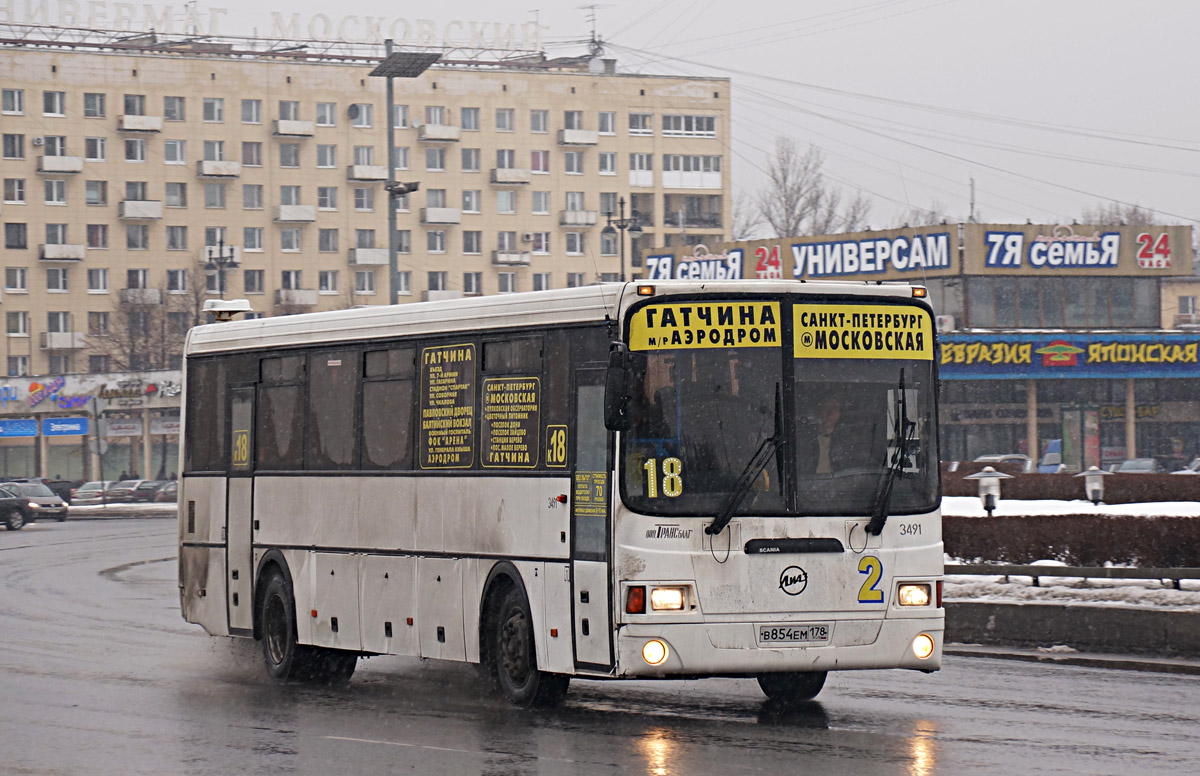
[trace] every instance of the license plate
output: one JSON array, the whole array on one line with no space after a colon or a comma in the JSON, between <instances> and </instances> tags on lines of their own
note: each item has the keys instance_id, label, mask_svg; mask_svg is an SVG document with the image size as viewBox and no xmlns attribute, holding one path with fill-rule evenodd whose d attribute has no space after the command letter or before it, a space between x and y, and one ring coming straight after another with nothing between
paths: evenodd
<instances>
[{"instance_id":1,"label":"license plate","mask_svg":"<svg viewBox=\"0 0 1200 776\"><path fill-rule=\"evenodd\" d=\"M832 627L832 623L800 623L796 624L758 625L758 644L763 645L816 644L826 644L830 642Z\"/></svg>"}]
</instances>

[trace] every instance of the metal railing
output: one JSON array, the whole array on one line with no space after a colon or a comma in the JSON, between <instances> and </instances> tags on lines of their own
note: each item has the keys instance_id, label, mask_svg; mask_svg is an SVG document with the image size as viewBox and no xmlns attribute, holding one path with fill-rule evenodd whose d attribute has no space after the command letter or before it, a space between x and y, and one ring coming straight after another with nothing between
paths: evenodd
<instances>
[{"instance_id":1,"label":"metal railing","mask_svg":"<svg viewBox=\"0 0 1200 776\"><path fill-rule=\"evenodd\" d=\"M945 575L973 575L1004 576L1006 583L1011 576L1027 576L1032 578L1033 586L1040 587L1039 577L1069 577L1089 579L1128 579L1170 581L1175 589L1181 589L1181 580L1200 580L1200 568L1190 567L1148 568L1118 567L1083 567L1003 564L945 564Z\"/></svg>"}]
</instances>

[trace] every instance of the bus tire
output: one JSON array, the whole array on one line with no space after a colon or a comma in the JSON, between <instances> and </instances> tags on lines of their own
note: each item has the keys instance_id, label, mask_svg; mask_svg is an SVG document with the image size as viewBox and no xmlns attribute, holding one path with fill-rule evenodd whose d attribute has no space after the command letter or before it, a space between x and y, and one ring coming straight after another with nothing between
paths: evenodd
<instances>
[{"instance_id":1,"label":"bus tire","mask_svg":"<svg viewBox=\"0 0 1200 776\"><path fill-rule=\"evenodd\" d=\"M822 689L827 677L827 671L758 674L757 680L761 689L771 700L783 703L807 701L816 697Z\"/></svg>"},{"instance_id":2,"label":"bus tire","mask_svg":"<svg viewBox=\"0 0 1200 776\"><path fill-rule=\"evenodd\" d=\"M25 524L24 516L20 509L10 509L4 516L3 521L8 531L16 531L21 529Z\"/></svg>"},{"instance_id":3,"label":"bus tire","mask_svg":"<svg viewBox=\"0 0 1200 776\"><path fill-rule=\"evenodd\" d=\"M353 674L357 665L358 653L298 644L293 591L286 577L279 570L271 570L265 579L260 618L264 663L269 675L277 681L297 680L317 683L338 684L347 682Z\"/></svg>"},{"instance_id":4,"label":"bus tire","mask_svg":"<svg viewBox=\"0 0 1200 776\"><path fill-rule=\"evenodd\" d=\"M498 687L505 697L515 705L523 708L552 707L560 703L568 691L570 676L540 671L537 667L532 618L528 602L520 589L513 587L506 591L502 597L496 615L492 620L494 624L489 655Z\"/></svg>"}]
</instances>

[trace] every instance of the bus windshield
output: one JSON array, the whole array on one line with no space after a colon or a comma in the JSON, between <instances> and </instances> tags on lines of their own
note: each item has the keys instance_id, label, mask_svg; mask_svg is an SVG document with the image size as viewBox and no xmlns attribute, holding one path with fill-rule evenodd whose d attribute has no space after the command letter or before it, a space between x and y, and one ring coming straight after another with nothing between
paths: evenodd
<instances>
[{"instance_id":1,"label":"bus windshield","mask_svg":"<svg viewBox=\"0 0 1200 776\"><path fill-rule=\"evenodd\" d=\"M662 516L714 516L725 504L737 481L766 439L774 449L773 457L746 488L734 515L872 515L887 494L886 510L895 514L928 511L936 506L938 481L931 330L919 353L880 352L878 357L847 357L845 348L831 358L800 346L800 317L779 303L757 304L753 315L767 311L776 329L752 342L748 333L730 348L722 331L719 343L706 334L703 345L675 344L675 336L646 335L646 327L661 326L663 317L642 307L632 320L630 347L639 357L630 413L633 427L621 436L622 498L633 511ZM681 326L683 305L662 305L675 308L675 322ZM909 306L910 311L929 318L923 309ZM709 310L709 318L715 322L720 310Z\"/></svg>"}]
</instances>

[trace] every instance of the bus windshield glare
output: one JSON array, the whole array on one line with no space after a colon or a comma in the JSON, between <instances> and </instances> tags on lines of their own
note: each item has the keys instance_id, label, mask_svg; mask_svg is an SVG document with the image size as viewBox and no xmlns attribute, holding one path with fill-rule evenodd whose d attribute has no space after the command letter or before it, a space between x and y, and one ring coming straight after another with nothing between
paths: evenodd
<instances>
[{"instance_id":1,"label":"bus windshield glare","mask_svg":"<svg viewBox=\"0 0 1200 776\"><path fill-rule=\"evenodd\" d=\"M630 412L632 424L621 440L622 498L631 510L657 516L712 516L719 510L766 439L775 453L749 486L734 515L871 515L882 506L890 513L917 513L936 509L938 482L936 440L932 438L935 399L932 324L928 311L914 305L708 301L651 305L636 309L631 318L630 350L638 354Z\"/></svg>"}]
</instances>

